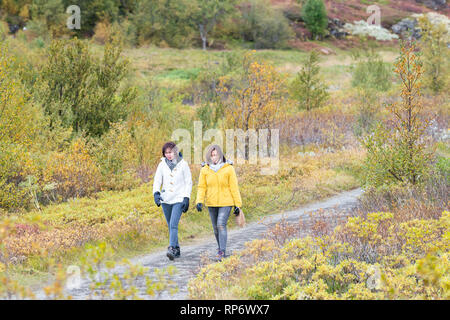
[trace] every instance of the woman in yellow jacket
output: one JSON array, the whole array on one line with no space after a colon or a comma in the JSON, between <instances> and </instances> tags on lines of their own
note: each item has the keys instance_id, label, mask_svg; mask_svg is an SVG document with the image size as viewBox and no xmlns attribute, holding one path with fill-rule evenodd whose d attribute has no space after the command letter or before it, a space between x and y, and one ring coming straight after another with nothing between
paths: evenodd
<instances>
[{"instance_id":1,"label":"woman in yellow jacket","mask_svg":"<svg viewBox=\"0 0 450 320\"><path fill-rule=\"evenodd\" d=\"M238 187L238 183L235 171L232 165L232 161L226 160L221 149L218 145L211 145L208 149L206 156L206 162L202 162L202 168L200 172L196 202L198 211L202 211L203 204L207 205L214 232L218 245L218 260L221 260L225 255L227 236L227 222L231 212L232 207L234 206L233 214L238 214L242 203L241 196Z\"/></svg>"}]
</instances>

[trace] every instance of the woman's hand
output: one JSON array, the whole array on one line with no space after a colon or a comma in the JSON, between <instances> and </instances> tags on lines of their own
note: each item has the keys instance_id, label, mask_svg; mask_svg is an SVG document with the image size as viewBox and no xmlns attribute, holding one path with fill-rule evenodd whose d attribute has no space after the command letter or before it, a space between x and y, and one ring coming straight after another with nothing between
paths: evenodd
<instances>
[{"instance_id":1,"label":"woman's hand","mask_svg":"<svg viewBox=\"0 0 450 320\"><path fill-rule=\"evenodd\" d=\"M197 203L196 207L198 212L201 212L202 210L203 204L201 203Z\"/></svg>"},{"instance_id":2,"label":"woman's hand","mask_svg":"<svg viewBox=\"0 0 450 320\"><path fill-rule=\"evenodd\" d=\"M161 196L159 191L158 191L154 193L154 200L155 204L159 207L161 204Z\"/></svg>"},{"instance_id":3,"label":"woman's hand","mask_svg":"<svg viewBox=\"0 0 450 320\"><path fill-rule=\"evenodd\" d=\"M184 197L183 202L182 212L184 213L188 211L189 205L189 199L188 197Z\"/></svg>"}]
</instances>

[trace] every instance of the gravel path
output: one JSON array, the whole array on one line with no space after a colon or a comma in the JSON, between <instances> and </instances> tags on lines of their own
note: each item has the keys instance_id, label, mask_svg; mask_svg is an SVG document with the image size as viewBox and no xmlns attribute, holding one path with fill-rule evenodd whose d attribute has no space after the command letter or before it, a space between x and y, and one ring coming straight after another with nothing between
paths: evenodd
<instances>
[{"instance_id":1,"label":"gravel path","mask_svg":"<svg viewBox=\"0 0 450 320\"><path fill-rule=\"evenodd\" d=\"M306 205L294 210L268 216L264 217L264 223L258 222L249 223L245 228L240 229L228 230L227 255L244 248L245 242L255 239L263 237L268 228L283 219L288 222L297 222L301 219L309 219L308 212L314 211L320 209L326 210L331 215L343 209L350 209L356 206L357 199L363 192L361 187L353 190L341 193L327 199ZM201 262L201 256L206 254L212 258L215 256L217 248L216 241L212 233L210 238L199 239L189 245L181 246L181 257L171 262L166 256L166 251L161 251L146 255L136 257L129 260L135 264L140 264L148 268L151 275L154 268L163 268L169 265L175 265L178 271L172 278L178 284L179 290L176 294L171 296L167 293L163 293L157 298L162 299L187 299L187 282L193 277ZM84 278L80 288L70 290L66 290L66 294L71 295L73 299L87 299L89 292L89 280ZM144 296L145 285L143 281L136 283L141 291L140 296ZM36 294L38 299L44 299L44 294L40 292ZM124 268L118 267L116 270L120 272Z\"/></svg>"}]
</instances>

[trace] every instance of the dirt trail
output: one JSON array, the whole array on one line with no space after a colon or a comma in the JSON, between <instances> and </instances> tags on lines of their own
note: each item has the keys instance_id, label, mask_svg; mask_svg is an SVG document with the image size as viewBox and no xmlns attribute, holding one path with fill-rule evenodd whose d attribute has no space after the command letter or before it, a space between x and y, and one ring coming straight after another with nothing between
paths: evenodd
<instances>
[{"instance_id":1,"label":"dirt trail","mask_svg":"<svg viewBox=\"0 0 450 320\"><path fill-rule=\"evenodd\" d=\"M329 210L331 215L336 213L336 209L352 208L356 205L357 199L363 192L361 188L357 188L317 202L306 205L294 210L268 216L264 218L264 224L257 222L250 223L244 228L240 229L228 230L227 254L243 249L245 242L255 239L263 237L266 230L271 226L275 224L283 218L289 222L297 222L301 219L309 219L308 212L314 211L320 209ZM203 239L199 240L192 244L181 247L181 257L171 262L166 256L166 251L160 251L150 254L136 257L129 260L135 264L140 264L149 268L149 273L153 273L154 268L162 268L172 264L175 265L178 271L172 278L178 284L179 292L172 296L167 293L162 294L158 299L187 299L187 282L193 277L195 272L200 264L201 255L205 253L213 259L217 249L216 241L212 233L210 238ZM84 278L80 288L69 290L65 293L71 295L73 299L87 299L89 292L89 280ZM143 281L136 284L141 290L140 296L144 296L145 284ZM38 299L44 299L44 294L40 292L36 294ZM120 272L124 269L119 266L116 270ZM147 298L154 299L152 296Z\"/></svg>"}]
</instances>

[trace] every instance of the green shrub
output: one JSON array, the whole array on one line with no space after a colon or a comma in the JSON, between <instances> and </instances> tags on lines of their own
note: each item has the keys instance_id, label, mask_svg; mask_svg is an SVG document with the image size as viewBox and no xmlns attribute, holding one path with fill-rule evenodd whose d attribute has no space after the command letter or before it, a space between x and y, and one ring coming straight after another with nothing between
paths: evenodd
<instances>
[{"instance_id":1,"label":"green shrub","mask_svg":"<svg viewBox=\"0 0 450 320\"><path fill-rule=\"evenodd\" d=\"M372 49L363 54L359 53L355 53L353 57L356 62L356 65L352 65L351 69L352 71L352 86L355 87L365 89L374 89L380 91L385 91L389 89L392 83L391 76L392 75L390 66L382 60L381 56L375 52L372 47Z\"/></svg>"},{"instance_id":2,"label":"green shrub","mask_svg":"<svg viewBox=\"0 0 450 320\"><path fill-rule=\"evenodd\" d=\"M375 90L371 89L359 89L357 92L357 119L354 125L354 131L355 135L359 137L363 135L373 131L375 127L376 122L378 119L377 115L379 107L378 99L380 98L378 94Z\"/></svg>"},{"instance_id":3,"label":"green shrub","mask_svg":"<svg viewBox=\"0 0 450 320\"><path fill-rule=\"evenodd\" d=\"M247 2L241 3L241 8L242 16L239 31L244 39L247 41L252 41L255 49L270 48L281 48L285 46L287 41L293 36L293 32L289 26L288 21L281 11L274 9L267 0L251 0Z\"/></svg>"},{"instance_id":4,"label":"green shrub","mask_svg":"<svg viewBox=\"0 0 450 320\"><path fill-rule=\"evenodd\" d=\"M17 70L21 67L15 64L15 59L11 57L6 45L1 45L0 48L0 207L7 209L13 209L27 204L24 193L18 186L27 174L31 162L30 155L28 151L34 137L36 126L34 122L35 110L28 102L28 96L24 90L20 79L17 79Z\"/></svg>"},{"instance_id":5,"label":"green shrub","mask_svg":"<svg viewBox=\"0 0 450 320\"><path fill-rule=\"evenodd\" d=\"M428 85L434 93L438 93L448 86L449 82L449 53L448 44L450 37L447 26L443 23L439 25L433 24L427 16L428 15L424 15L419 18L419 28L420 26L422 36L420 40L424 56L425 68L425 78Z\"/></svg>"},{"instance_id":6,"label":"green shrub","mask_svg":"<svg viewBox=\"0 0 450 320\"><path fill-rule=\"evenodd\" d=\"M114 122L126 117L130 104L134 101L136 94L135 88L130 87L122 89L121 84L128 72L128 61L121 58L122 45L114 38L110 39L104 47L103 57L99 59L92 54L87 42L75 38L70 40L54 40L47 51L48 59L43 68L40 77L39 86L35 91L36 98L42 105L46 113L54 120L59 119L64 127L72 127L75 133L85 132L91 136L99 136L108 130L110 122Z\"/></svg>"},{"instance_id":7,"label":"green shrub","mask_svg":"<svg viewBox=\"0 0 450 320\"><path fill-rule=\"evenodd\" d=\"M305 4L302 7L302 18L308 30L312 33L313 37L318 36L322 37L325 35L328 24L328 20L327 15L326 8L323 0L307 0Z\"/></svg>"},{"instance_id":8,"label":"green shrub","mask_svg":"<svg viewBox=\"0 0 450 320\"><path fill-rule=\"evenodd\" d=\"M429 125L429 120L417 117L423 107L420 97L420 82L423 71L420 60L414 52L415 46L402 46L401 53L396 64L395 71L402 81L401 102L388 105L387 108L393 117L394 128L392 130L380 122L373 133L362 140L367 152L367 157L365 162L366 178L365 184L371 186L378 187L384 184L418 184L424 181L429 175L434 152L428 148L424 132Z\"/></svg>"},{"instance_id":9,"label":"green shrub","mask_svg":"<svg viewBox=\"0 0 450 320\"><path fill-rule=\"evenodd\" d=\"M9 33L9 28L7 23L3 21L0 21L0 39L1 41L5 40L7 36Z\"/></svg>"},{"instance_id":10,"label":"green shrub","mask_svg":"<svg viewBox=\"0 0 450 320\"><path fill-rule=\"evenodd\" d=\"M315 51L311 51L305 62L303 63L302 68L292 83L290 89L292 97L297 101L299 109L304 109L309 110L323 106L329 96L326 85L323 82L319 75L320 69L319 64L319 54Z\"/></svg>"}]
</instances>

